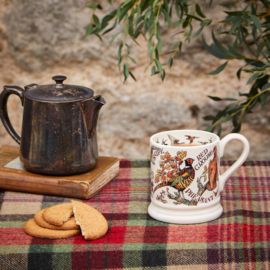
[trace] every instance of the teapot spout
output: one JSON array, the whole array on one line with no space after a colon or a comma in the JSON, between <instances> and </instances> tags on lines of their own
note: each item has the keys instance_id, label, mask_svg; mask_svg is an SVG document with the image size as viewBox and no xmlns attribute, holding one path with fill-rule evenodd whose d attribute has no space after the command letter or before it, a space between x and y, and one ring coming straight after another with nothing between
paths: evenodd
<instances>
[{"instance_id":1,"label":"teapot spout","mask_svg":"<svg viewBox=\"0 0 270 270\"><path fill-rule=\"evenodd\" d=\"M85 100L80 103L81 108L83 113L85 126L88 133L88 138L92 138L96 132L97 123L100 109L106 102L102 96L100 95L96 95L98 96L95 96L90 99Z\"/></svg>"}]
</instances>

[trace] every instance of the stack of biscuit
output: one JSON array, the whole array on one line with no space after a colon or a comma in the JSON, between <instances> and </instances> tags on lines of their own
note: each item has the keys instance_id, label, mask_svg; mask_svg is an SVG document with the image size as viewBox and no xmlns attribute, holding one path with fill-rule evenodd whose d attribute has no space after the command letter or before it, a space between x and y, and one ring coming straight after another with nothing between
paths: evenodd
<instances>
[{"instance_id":1,"label":"stack of biscuit","mask_svg":"<svg viewBox=\"0 0 270 270\"><path fill-rule=\"evenodd\" d=\"M71 200L71 203L64 203L52 206L48 208L38 211L33 218L27 221L24 226L24 231L28 234L32 236L43 238L56 239L72 237L81 233L86 240L92 240L97 239L105 235L108 229L108 225L107 221L103 215L98 211L94 208L84 203L75 200Z\"/></svg>"}]
</instances>

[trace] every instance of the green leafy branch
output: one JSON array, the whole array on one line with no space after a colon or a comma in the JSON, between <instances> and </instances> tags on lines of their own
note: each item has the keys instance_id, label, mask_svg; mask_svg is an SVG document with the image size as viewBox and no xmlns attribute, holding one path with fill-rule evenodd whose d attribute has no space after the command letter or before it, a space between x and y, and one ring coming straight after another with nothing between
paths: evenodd
<instances>
[{"instance_id":1,"label":"green leafy branch","mask_svg":"<svg viewBox=\"0 0 270 270\"><path fill-rule=\"evenodd\" d=\"M130 47L128 44L128 39L139 45L137 40L141 34L147 41L147 46L149 54L149 65L146 67L145 72L151 65L151 75L159 74L164 81L165 76L165 66L171 67L173 64L173 59L177 53L181 51L182 45L184 41L188 42L200 34L204 27L211 24L211 20L207 19L204 20L205 16L202 11L197 0L193 2L185 0L154 0L150 1L142 0L127 0L121 3L116 9L104 16L101 22L95 13L97 9L102 9L101 0L96 3L87 6L92 9L91 21L86 30L86 36L93 34L97 36L102 40L102 36L110 32L115 29L117 25L121 24L124 30L114 34L111 39L110 46L114 42L117 36L122 32L122 38L125 42L121 43L118 48L118 68L123 70L124 82L130 76L136 81L135 77L130 71L129 66L129 62L136 64L135 59L130 56ZM179 40L172 44L174 51L163 53L163 45L161 31L160 21L164 21L167 28L172 30L182 28L183 30L171 36L180 35ZM200 27L193 36L193 29L192 20L196 20L200 22ZM175 13L178 20L174 23L172 17ZM172 55L167 59L163 58L168 54ZM114 20L113 24L110 23Z\"/></svg>"},{"instance_id":2,"label":"green leafy branch","mask_svg":"<svg viewBox=\"0 0 270 270\"><path fill-rule=\"evenodd\" d=\"M145 70L146 72L151 65L151 75L159 74L163 81L165 77L165 69L172 67L174 58L181 53L183 43L189 44L192 39L202 35L202 41L206 50L215 57L225 61L213 71L206 73L210 75L216 75L223 71L230 60L241 60L242 66L235 74L240 81L242 71L250 75L246 85L251 85L249 93L239 93L239 99L223 98L208 96L215 101L229 102L230 104L213 115L204 116L204 120L212 122L206 129L212 132L216 131L220 135L223 122L232 121L232 132L240 132L241 124L245 115L251 112L256 104L261 103L262 108L269 102L270 38L270 1L264 0L219 1L226 16L223 20L215 21L205 16L205 10L211 9L213 0L149 0L126 0L120 3L117 8L107 14L100 20L96 14L97 9L102 9L101 0L89 6L92 10L91 20L86 30L86 35L94 34L102 40L102 36L114 30L117 25L122 25L122 30L114 34L111 38L110 45L114 42L118 35L122 33L122 40L118 48L118 68L123 71L124 81L131 77L136 80L129 67L130 62L136 64L135 60L130 56L131 52L130 41L138 45L138 37L143 36L146 41L149 55L149 63ZM163 42L160 28L169 28L172 40L171 51L163 52ZM212 42L209 46L202 34L206 27L212 25ZM112 4L110 0L106 3Z\"/></svg>"}]
</instances>

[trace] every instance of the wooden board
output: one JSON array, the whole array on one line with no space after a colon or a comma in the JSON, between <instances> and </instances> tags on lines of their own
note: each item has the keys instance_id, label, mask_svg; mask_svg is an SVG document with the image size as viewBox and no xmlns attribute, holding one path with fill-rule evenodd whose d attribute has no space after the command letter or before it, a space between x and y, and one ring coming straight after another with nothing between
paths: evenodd
<instances>
[{"instance_id":1,"label":"wooden board","mask_svg":"<svg viewBox=\"0 0 270 270\"><path fill-rule=\"evenodd\" d=\"M114 157L99 157L96 167L89 172L77 175L67 176L51 176L35 174L22 169L18 169L3 167L7 164L19 156L19 147L9 146L5 145L0 148L0 189L34 193L60 196L87 199L91 198L93 196L119 173L119 159Z\"/></svg>"}]
</instances>

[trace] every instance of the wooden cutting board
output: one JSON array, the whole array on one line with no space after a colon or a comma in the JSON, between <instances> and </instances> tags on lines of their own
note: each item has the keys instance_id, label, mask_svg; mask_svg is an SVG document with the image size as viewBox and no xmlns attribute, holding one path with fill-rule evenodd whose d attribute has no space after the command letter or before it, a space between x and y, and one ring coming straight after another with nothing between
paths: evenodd
<instances>
[{"instance_id":1,"label":"wooden cutting board","mask_svg":"<svg viewBox=\"0 0 270 270\"><path fill-rule=\"evenodd\" d=\"M40 175L29 172L24 169L22 164L18 164L19 151L19 147L9 146L5 145L0 148L0 189L33 193L77 198L88 199L95 195L96 193L114 178L116 177L119 172L119 167L120 159L113 157L99 157L95 168L88 172L82 174L69 176L54 176ZM13 163L17 164L18 166L11 165ZM7 164L13 168L6 167Z\"/></svg>"}]
</instances>

